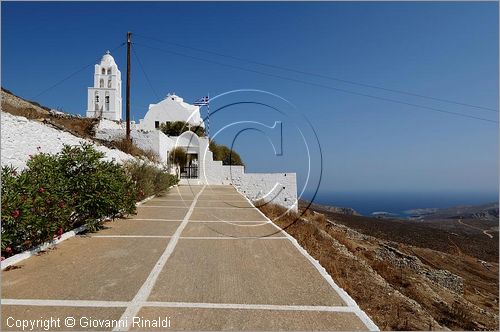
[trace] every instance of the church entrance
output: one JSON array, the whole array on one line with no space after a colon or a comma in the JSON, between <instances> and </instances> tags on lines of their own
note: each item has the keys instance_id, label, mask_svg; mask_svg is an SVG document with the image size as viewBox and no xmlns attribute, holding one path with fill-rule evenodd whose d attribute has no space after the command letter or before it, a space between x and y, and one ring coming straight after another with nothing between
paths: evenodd
<instances>
[{"instance_id":1,"label":"church entrance","mask_svg":"<svg viewBox=\"0 0 500 332\"><path fill-rule=\"evenodd\" d=\"M189 179L198 178L198 154L196 153L188 153L187 156L187 161L185 166L181 168L180 178L181 177L182 178Z\"/></svg>"}]
</instances>

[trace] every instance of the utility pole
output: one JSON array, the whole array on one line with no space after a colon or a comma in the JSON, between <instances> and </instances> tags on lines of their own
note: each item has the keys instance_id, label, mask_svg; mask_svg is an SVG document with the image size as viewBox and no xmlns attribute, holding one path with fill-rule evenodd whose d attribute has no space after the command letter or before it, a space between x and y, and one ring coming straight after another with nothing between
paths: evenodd
<instances>
[{"instance_id":1,"label":"utility pole","mask_svg":"<svg viewBox=\"0 0 500 332\"><path fill-rule=\"evenodd\" d=\"M130 61L131 39L131 32L127 32L127 70L126 91L126 140L130 142L131 139L130 134L130 75L131 65Z\"/></svg>"}]
</instances>

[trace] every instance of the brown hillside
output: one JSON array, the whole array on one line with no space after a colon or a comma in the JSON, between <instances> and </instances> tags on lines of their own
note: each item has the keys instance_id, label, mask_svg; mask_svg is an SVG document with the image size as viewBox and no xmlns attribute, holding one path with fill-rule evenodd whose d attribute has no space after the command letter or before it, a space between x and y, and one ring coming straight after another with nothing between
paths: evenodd
<instances>
[{"instance_id":1,"label":"brown hillside","mask_svg":"<svg viewBox=\"0 0 500 332\"><path fill-rule=\"evenodd\" d=\"M260 208L264 213L296 239L330 274L339 285L350 294L358 304L374 321L383 330L498 330L498 264L482 262L476 258L461 253L451 254L427 248L423 248L363 234L342 224L338 220L316 212L306 211L302 217L297 214L289 214L279 217L284 211L282 207L266 204ZM412 232L417 232L421 229L414 228Z\"/></svg>"},{"instance_id":2,"label":"brown hillside","mask_svg":"<svg viewBox=\"0 0 500 332\"><path fill-rule=\"evenodd\" d=\"M462 254L472 256L488 262L498 262L499 257L498 242L499 244L498 220L494 221L471 219L464 220L454 219L419 221L411 220L381 219L361 216L333 213L316 205L312 210L325 214L328 218L362 233L382 239L424 248L428 248L452 254ZM483 230L487 230L491 237L485 234Z\"/></svg>"}]
</instances>

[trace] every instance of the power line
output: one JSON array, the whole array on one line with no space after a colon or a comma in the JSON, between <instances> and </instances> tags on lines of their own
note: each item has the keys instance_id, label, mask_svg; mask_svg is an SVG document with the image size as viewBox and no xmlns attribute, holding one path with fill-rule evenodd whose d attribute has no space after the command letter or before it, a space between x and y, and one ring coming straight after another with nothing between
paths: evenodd
<instances>
[{"instance_id":1,"label":"power line","mask_svg":"<svg viewBox=\"0 0 500 332\"><path fill-rule=\"evenodd\" d=\"M312 76L344 83L364 87L390 92L402 94L415 97L422 98L453 104L470 107L486 111L499 113L497 109L452 100L448 99L435 97L417 93L402 90L383 87L371 84L362 83L322 74L315 73L283 66L276 65L253 60L243 58L209 50L188 46L173 42L167 41L160 39L141 35L137 35L140 37L168 44L187 49L189 49L235 60L259 65L280 70L293 72L299 74Z\"/></svg>"},{"instance_id":2,"label":"power line","mask_svg":"<svg viewBox=\"0 0 500 332\"><path fill-rule=\"evenodd\" d=\"M151 89L155 95L158 99L161 99L156 91L153 86L149 78L149 77L144 69L144 68L135 50L135 48L132 48L132 50L137 61L141 70L143 73Z\"/></svg>"},{"instance_id":3,"label":"power line","mask_svg":"<svg viewBox=\"0 0 500 332\"><path fill-rule=\"evenodd\" d=\"M89 67L93 65L95 65L95 63L99 61L99 57L97 59L81 68L67 76L61 80L50 86L31 98L31 99L35 99L45 93L71 78ZM121 43L121 44L110 51L110 52L114 52L126 44L125 43Z\"/></svg>"},{"instance_id":4,"label":"power line","mask_svg":"<svg viewBox=\"0 0 500 332\"><path fill-rule=\"evenodd\" d=\"M136 45L160 51L179 56L190 58L196 60L215 64L244 71L250 72L281 79L300 83L337 91L384 101L395 103L427 110L473 119L487 122L498 123L497 121L475 116L441 109L407 102L368 94L344 89L330 86L319 83L311 82L270 73L266 73L261 71L224 63L216 61L189 55L177 52L137 43L133 43Z\"/></svg>"}]
</instances>

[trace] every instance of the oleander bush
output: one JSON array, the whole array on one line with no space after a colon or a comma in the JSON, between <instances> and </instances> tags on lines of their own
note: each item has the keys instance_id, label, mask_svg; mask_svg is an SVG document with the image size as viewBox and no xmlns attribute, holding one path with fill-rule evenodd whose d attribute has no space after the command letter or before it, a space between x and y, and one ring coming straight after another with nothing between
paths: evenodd
<instances>
[{"instance_id":1,"label":"oleander bush","mask_svg":"<svg viewBox=\"0 0 500 332\"><path fill-rule=\"evenodd\" d=\"M116 216L122 214L129 214L135 212L135 205L136 189L134 184L125 172L122 166L112 161L103 161L104 153L97 151L89 143L75 147L65 146L61 152L57 155L60 172L68 182L70 190L72 190L74 213L70 219L72 226L79 226L85 224L89 230L94 231L100 226L103 218Z\"/></svg>"},{"instance_id":2,"label":"oleander bush","mask_svg":"<svg viewBox=\"0 0 500 332\"><path fill-rule=\"evenodd\" d=\"M133 161L127 161L123 166L127 174L132 180L135 186L137 194L136 199L139 201L145 198L153 195L157 195L169 188L169 187L178 183L178 179L164 170L159 169L153 165L140 161L135 160Z\"/></svg>"},{"instance_id":3,"label":"oleander bush","mask_svg":"<svg viewBox=\"0 0 500 332\"><path fill-rule=\"evenodd\" d=\"M143 162L130 162L123 166L111 161L103 160L104 154L95 150L89 143L78 146L65 146L60 153L53 155L41 153L31 157L23 171L18 172L10 166L2 167L1 210L2 214L1 245L3 258L61 236L64 232L83 225L90 231L94 231L101 226L104 218L135 213L135 202L153 194L161 192L177 182L175 177Z\"/></svg>"}]
</instances>

